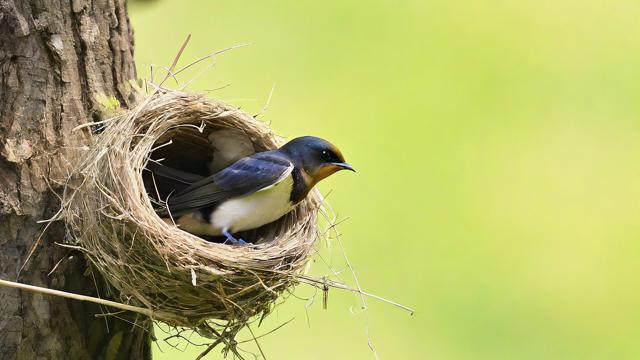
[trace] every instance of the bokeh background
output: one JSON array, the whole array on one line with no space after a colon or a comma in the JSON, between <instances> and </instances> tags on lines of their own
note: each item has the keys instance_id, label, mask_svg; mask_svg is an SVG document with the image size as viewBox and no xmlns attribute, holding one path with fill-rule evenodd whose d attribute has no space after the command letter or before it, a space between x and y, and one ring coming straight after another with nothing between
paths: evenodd
<instances>
[{"instance_id":1,"label":"bokeh background","mask_svg":"<svg viewBox=\"0 0 640 360\"><path fill-rule=\"evenodd\" d=\"M359 173L337 175L321 184L340 220L341 241L365 290L415 308L415 315L371 299L363 312L358 295L330 290L327 310L322 309L321 293L313 302L301 299L315 293L304 285L282 305L254 333L262 334L293 318L292 322L259 341L269 359L375 359L386 359L640 359L640 67L640 2L629 0L575 0L346 1L133 1L129 7L136 38L136 60L140 77L149 77L149 65L169 66L187 33L194 36L183 56L182 65L212 51L249 42L253 44L218 56L216 65L188 87L231 102L252 113L260 113L276 83L268 108L260 117L286 138L310 133L329 139L340 147ZM330 250L321 250L313 266L314 275L328 274L328 262L347 283L354 285L336 240ZM202 349L191 345L181 352L160 342L154 351L157 359L193 359ZM255 346L247 343L242 348L257 353ZM217 349L209 358L222 358Z\"/></svg>"}]
</instances>

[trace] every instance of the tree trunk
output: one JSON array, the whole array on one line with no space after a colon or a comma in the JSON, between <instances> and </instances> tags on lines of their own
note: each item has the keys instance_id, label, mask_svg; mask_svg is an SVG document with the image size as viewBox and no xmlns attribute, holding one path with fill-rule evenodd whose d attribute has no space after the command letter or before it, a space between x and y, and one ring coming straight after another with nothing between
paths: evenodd
<instances>
[{"instance_id":1,"label":"tree trunk","mask_svg":"<svg viewBox=\"0 0 640 360\"><path fill-rule=\"evenodd\" d=\"M45 227L37 221L52 217L60 207L55 193L60 180L68 173L72 149L90 144L91 136L86 129L72 132L73 127L89 121L99 121L113 111L131 106L136 96L128 82L136 77L133 59L133 37L126 10L125 0L0 0L0 278L88 295L107 297L98 274L91 275L82 256L54 244L64 240L65 230L63 224L53 223L45 233L39 246L23 270L19 270ZM0 359L150 359L150 321L138 321L136 325L113 316L95 317L103 311L96 305L10 289L0 288ZM49 274L59 261L59 266Z\"/></svg>"}]
</instances>

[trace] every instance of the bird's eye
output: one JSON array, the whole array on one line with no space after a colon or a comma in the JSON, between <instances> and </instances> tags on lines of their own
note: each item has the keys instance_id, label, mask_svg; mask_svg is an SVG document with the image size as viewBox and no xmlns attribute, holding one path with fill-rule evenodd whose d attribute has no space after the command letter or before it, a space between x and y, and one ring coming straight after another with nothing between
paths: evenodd
<instances>
[{"instance_id":1,"label":"bird's eye","mask_svg":"<svg viewBox=\"0 0 640 360\"><path fill-rule=\"evenodd\" d=\"M333 161L334 156L331 152L327 150L323 150L322 153L323 159L328 162Z\"/></svg>"}]
</instances>

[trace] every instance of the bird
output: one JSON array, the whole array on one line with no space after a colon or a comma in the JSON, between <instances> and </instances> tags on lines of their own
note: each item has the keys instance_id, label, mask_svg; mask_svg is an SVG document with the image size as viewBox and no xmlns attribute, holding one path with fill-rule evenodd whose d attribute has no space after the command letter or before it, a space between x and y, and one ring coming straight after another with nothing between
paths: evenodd
<instances>
[{"instance_id":1,"label":"bird","mask_svg":"<svg viewBox=\"0 0 640 360\"><path fill-rule=\"evenodd\" d=\"M165 199L165 206L157 211L158 215L172 217L165 222L174 221L183 230L198 236L224 236L229 243L235 245L246 245L247 242L233 235L238 232L254 229L277 220L295 208L308 194L318 182L341 170L356 171L346 160L338 148L326 140L313 136L303 136L291 140L276 150L266 151L243 157L213 175L205 176L193 174L150 161L146 166L154 175L170 179L176 183L176 191Z\"/></svg>"}]
</instances>

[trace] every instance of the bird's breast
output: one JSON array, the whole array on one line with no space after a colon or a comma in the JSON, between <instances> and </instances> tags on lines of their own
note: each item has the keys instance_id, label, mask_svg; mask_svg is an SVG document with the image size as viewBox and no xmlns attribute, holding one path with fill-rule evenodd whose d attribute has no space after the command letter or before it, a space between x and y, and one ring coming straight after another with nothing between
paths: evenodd
<instances>
[{"instance_id":1,"label":"bird's breast","mask_svg":"<svg viewBox=\"0 0 640 360\"><path fill-rule=\"evenodd\" d=\"M221 231L226 228L233 232L248 230L256 228L274 221L291 211L294 205L291 200L291 192L293 188L293 179L291 175L278 183L248 195L236 198L230 199L220 204L211 214L210 221L213 227Z\"/></svg>"}]
</instances>

